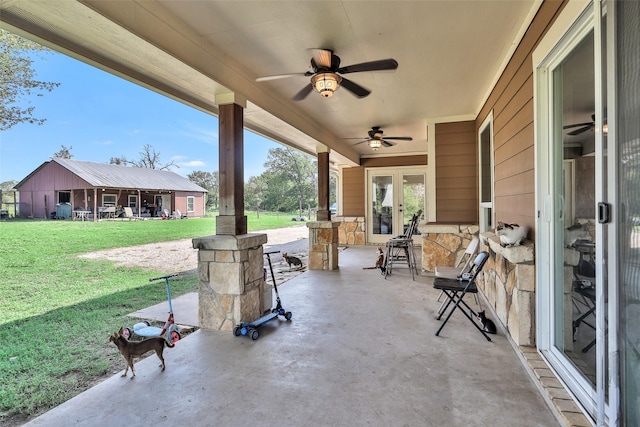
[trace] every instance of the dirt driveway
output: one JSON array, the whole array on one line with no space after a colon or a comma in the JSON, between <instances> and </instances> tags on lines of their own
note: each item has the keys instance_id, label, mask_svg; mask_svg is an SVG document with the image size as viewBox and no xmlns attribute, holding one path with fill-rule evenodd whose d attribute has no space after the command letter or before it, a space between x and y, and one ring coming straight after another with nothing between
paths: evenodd
<instances>
[{"instance_id":1,"label":"dirt driveway","mask_svg":"<svg viewBox=\"0 0 640 427\"><path fill-rule=\"evenodd\" d=\"M164 272L168 274L173 273L193 271L197 270L197 257L198 251L192 247L192 239L182 239L180 240L98 251L80 255L81 258L113 261L119 266L135 267ZM279 229L256 231L255 233L267 233L267 243L264 248L265 252L275 250L299 257L303 261L303 265L307 267L308 251L308 229L305 224ZM290 279L304 270L292 270L283 260L281 254L273 254L271 258L277 283Z\"/></svg>"}]
</instances>

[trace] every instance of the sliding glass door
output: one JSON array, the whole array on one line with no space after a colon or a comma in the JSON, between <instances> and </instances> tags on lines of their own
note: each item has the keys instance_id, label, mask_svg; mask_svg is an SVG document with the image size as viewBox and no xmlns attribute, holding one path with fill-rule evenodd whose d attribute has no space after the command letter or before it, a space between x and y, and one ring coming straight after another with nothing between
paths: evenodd
<instances>
[{"instance_id":1,"label":"sliding glass door","mask_svg":"<svg viewBox=\"0 0 640 427\"><path fill-rule=\"evenodd\" d=\"M603 81L606 77L602 65L603 47L600 43L601 22L596 21L596 8L592 5L583 9L565 33L550 50L536 70L537 85L538 149L537 183L538 189L538 238L536 262L538 270L538 346L547 360L594 419L604 422L608 364L607 335L611 330L607 322L608 303L607 270L609 264L607 227L611 213L611 206L607 201L608 180L607 165L608 153L602 125L605 101Z\"/></svg>"}]
</instances>

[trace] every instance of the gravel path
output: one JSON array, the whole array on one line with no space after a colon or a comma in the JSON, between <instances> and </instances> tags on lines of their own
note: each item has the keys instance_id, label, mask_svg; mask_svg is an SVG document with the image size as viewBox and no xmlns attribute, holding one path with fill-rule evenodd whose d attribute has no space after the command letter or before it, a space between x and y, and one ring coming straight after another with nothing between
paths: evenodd
<instances>
[{"instance_id":1,"label":"gravel path","mask_svg":"<svg viewBox=\"0 0 640 427\"><path fill-rule=\"evenodd\" d=\"M118 266L137 267L169 273L185 272L197 269L197 250L192 248L192 239L182 239L180 240L98 251L80 255L81 258L114 261ZM280 254L273 254L271 258L278 283L298 274L302 271L292 271L282 258L281 253L284 252L301 258L303 265L307 266L308 252L308 229L305 224L279 229L256 231L255 233L267 233L267 243L264 247L264 251L280 251Z\"/></svg>"}]
</instances>

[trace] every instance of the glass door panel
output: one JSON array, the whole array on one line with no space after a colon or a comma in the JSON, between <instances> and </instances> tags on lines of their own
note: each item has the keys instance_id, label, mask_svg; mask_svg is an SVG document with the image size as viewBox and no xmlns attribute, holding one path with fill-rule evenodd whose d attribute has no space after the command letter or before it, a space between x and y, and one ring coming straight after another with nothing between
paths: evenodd
<instances>
[{"instance_id":1,"label":"glass door panel","mask_svg":"<svg viewBox=\"0 0 640 427\"><path fill-rule=\"evenodd\" d=\"M372 226L371 235L384 235L388 237L393 234L394 202L394 190L393 192L394 182L393 175L373 175L371 182L371 222Z\"/></svg>"},{"instance_id":2,"label":"glass door panel","mask_svg":"<svg viewBox=\"0 0 640 427\"><path fill-rule=\"evenodd\" d=\"M425 211L425 173L418 174L402 174L402 200L400 203L400 208L402 211L402 232L398 234L404 233L414 214L420 210L422 211L421 218L424 217ZM420 232L417 229L414 234L414 240L419 239Z\"/></svg>"},{"instance_id":3,"label":"glass door panel","mask_svg":"<svg viewBox=\"0 0 640 427\"><path fill-rule=\"evenodd\" d=\"M554 284L553 296L554 306L553 344L575 367L594 388L596 383L596 330L597 288L599 284L597 279L596 246L596 185L595 110L594 43L593 32L590 32L564 59L552 72L553 114L553 139L551 151L552 161L551 168L554 205L552 232Z\"/></svg>"}]
</instances>

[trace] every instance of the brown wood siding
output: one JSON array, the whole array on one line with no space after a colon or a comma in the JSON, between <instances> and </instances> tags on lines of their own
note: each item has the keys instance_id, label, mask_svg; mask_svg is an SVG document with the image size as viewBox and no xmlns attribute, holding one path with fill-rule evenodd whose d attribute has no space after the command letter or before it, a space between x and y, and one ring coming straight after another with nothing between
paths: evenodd
<instances>
[{"instance_id":1,"label":"brown wood siding","mask_svg":"<svg viewBox=\"0 0 640 427\"><path fill-rule=\"evenodd\" d=\"M467 223L476 224L478 220L477 157L476 129L474 120L465 122L447 123L436 124L435 131L436 202L436 222L441 223Z\"/></svg>"},{"instance_id":2,"label":"brown wood siding","mask_svg":"<svg viewBox=\"0 0 640 427\"><path fill-rule=\"evenodd\" d=\"M414 155L412 156L381 157L373 158L361 158L361 166L369 168L374 167L390 167L413 166L427 166L427 155Z\"/></svg>"},{"instance_id":3,"label":"brown wood siding","mask_svg":"<svg viewBox=\"0 0 640 427\"><path fill-rule=\"evenodd\" d=\"M482 108L475 122L476 134L489 113L493 110L494 152L494 209L497 221L520 224L530 228L529 238L535 239L535 171L534 130L533 77L532 54L537 45L563 8L566 2L554 0L545 0L541 6L511 59Z\"/></svg>"},{"instance_id":4,"label":"brown wood siding","mask_svg":"<svg viewBox=\"0 0 640 427\"><path fill-rule=\"evenodd\" d=\"M343 192L342 197L342 216L365 216L365 167L355 167L353 168L346 168L342 170L342 188Z\"/></svg>"},{"instance_id":5,"label":"brown wood siding","mask_svg":"<svg viewBox=\"0 0 640 427\"><path fill-rule=\"evenodd\" d=\"M427 155L421 155L386 157L368 158L361 158L361 167L347 168L343 169L342 174L342 216L365 216L366 209L365 202L366 180L365 168L383 168L409 166L427 166Z\"/></svg>"}]
</instances>

